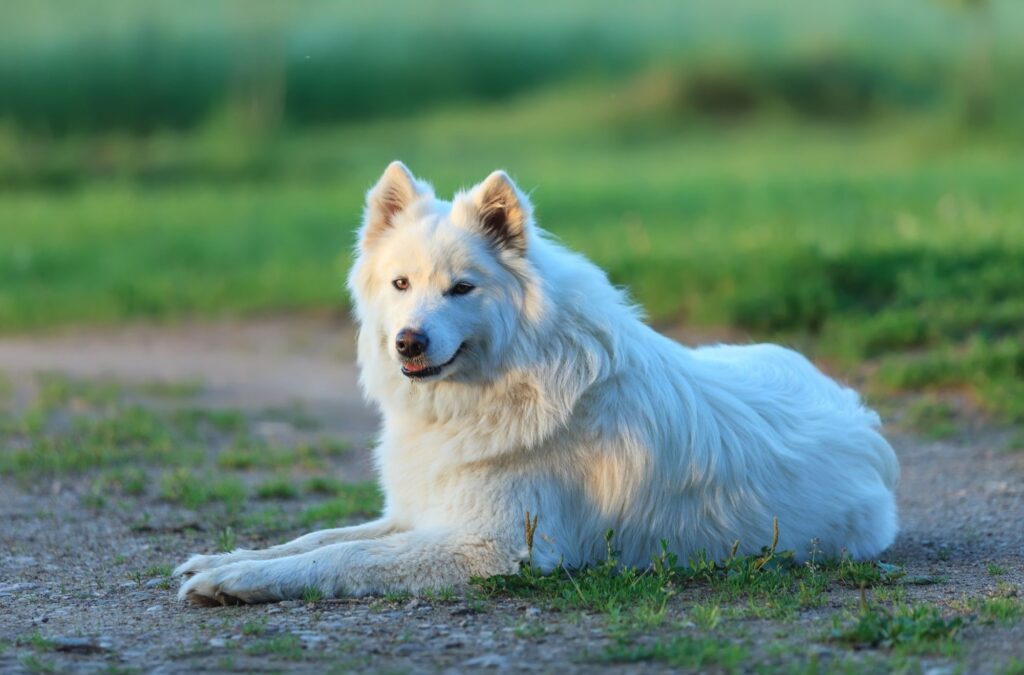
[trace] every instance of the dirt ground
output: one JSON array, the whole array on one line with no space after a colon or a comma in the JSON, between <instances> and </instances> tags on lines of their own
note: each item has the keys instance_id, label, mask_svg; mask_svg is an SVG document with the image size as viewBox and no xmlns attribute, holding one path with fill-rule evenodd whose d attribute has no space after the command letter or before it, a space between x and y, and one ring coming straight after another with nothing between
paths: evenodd
<instances>
[{"instance_id":1,"label":"dirt ground","mask_svg":"<svg viewBox=\"0 0 1024 675\"><path fill-rule=\"evenodd\" d=\"M300 601L252 607L198 608L179 603L165 572L194 552L213 551L219 538L204 509L169 503L153 491L97 501L89 472L26 480L12 475L0 475L0 672L80 671L85 672L299 671L456 672L480 668L559 672L672 670L664 663L601 664L590 657L613 642L606 615L554 612L525 600L467 597ZM343 321L307 317L67 333L0 340L0 371L8 381L8 406L17 413L36 395L35 373L43 371L83 380L111 380L140 386L159 381L196 383L187 405L243 411L257 433L289 443L312 432L347 442L349 451L328 460L327 472L346 483L373 479L369 450L377 420L358 392L351 325ZM971 599L1024 594L1024 452L1007 450L1009 432L964 411L956 433L942 440L927 440L900 430L898 406L888 431L903 466L900 490L902 533L884 561L906 568L906 580L931 580L900 586L901 598L953 611ZM857 591L831 588L826 603L785 621L745 617L723 619L715 633L745 645L750 655L738 668L759 672L888 671L895 668L927 672L1018 672L1024 658L1024 621L1000 623L968 622L956 652L896 657L884 650L854 650L827 639L834 617L858 605ZM688 609L700 598L685 591L670 601L667 620L636 642L696 631ZM259 547L303 533L293 523L281 529L238 526L237 545ZM284 514L297 514L321 498L310 493L273 503ZM270 413L282 410L301 411L302 422ZM677 330L669 332L689 342L696 336Z\"/></svg>"}]
</instances>

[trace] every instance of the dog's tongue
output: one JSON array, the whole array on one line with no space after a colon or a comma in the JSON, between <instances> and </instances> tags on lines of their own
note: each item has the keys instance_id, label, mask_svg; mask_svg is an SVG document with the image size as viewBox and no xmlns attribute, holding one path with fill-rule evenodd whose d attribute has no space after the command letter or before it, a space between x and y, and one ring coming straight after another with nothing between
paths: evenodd
<instances>
[{"instance_id":1,"label":"dog's tongue","mask_svg":"<svg viewBox=\"0 0 1024 675\"><path fill-rule=\"evenodd\" d=\"M407 363L402 366L408 372L417 372L425 369L427 365L418 363Z\"/></svg>"}]
</instances>

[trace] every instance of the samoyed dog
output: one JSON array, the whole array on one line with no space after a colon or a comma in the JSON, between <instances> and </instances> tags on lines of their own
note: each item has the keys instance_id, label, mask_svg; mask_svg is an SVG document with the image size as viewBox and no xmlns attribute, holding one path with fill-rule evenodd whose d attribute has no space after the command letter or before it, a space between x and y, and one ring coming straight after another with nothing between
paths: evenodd
<instances>
[{"instance_id":1,"label":"samoyed dog","mask_svg":"<svg viewBox=\"0 0 1024 675\"><path fill-rule=\"evenodd\" d=\"M777 518L780 548L805 558L812 549L824 556L875 557L891 544L898 528L894 492L900 470L893 450L879 433L879 417L853 392L825 376L801 355L776 345L685 347L655 332L595 265L559 245L533 223L531 203L504 172L496 171L475 187L444 202L396 161L369 192L349 284L359 325L358 352L365 395L379 407L384 422L375 457L386 501L382 518L359 526L318 531L270 549L195 556L175 571L186 577L179 595L202 605L299 599L311 587L329 597L459 586L472 577L514 573L527 554L523 520L528 512L537 518L529 559L543 571L598 562L606 555L605 533L612 529L622 565L647 566L663 541L682 561L703 551L712 559L756 552L771 541Z\"/></svg>"}]
</instances>

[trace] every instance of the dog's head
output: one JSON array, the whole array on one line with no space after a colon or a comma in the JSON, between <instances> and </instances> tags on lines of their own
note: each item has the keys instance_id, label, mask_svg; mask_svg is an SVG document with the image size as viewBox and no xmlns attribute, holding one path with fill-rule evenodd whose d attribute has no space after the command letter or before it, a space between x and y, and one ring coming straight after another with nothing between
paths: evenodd
<instances>
[{"instance_id":1,"label":"dog's head","mask_svg":"<svg viewBox=\"0 0 1024 675\"><path fill-rule=\"evenodd\" d=\"M471 190L457 194L451 203L436 199L430 186L414 177L401 162L392 162L367 196L356 261L349 276L349 287L354 298L357 316L371 348L405 378L419 382L488 377L505 362L521 320L541 313L536 285L527 253L534 233L529 202L505 173L497 170Z\"/></svg>"}]
</instances>

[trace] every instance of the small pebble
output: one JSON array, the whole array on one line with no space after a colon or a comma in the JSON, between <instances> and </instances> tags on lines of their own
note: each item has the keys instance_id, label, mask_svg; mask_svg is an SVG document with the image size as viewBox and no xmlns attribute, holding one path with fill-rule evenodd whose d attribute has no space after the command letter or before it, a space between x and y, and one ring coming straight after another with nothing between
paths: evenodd
<instances>
[{"instance_id":1,"label":"small pebble","mask_svg":"<svg viewBox=\"0 0 1024 675\"><path fill-rule=\"evenodd\" d=\"M85 654L90 654L108 651L110 650L110 641L104 638L72 637L58 637L51 640L54 649L61 652Z\"/></svg>"},{"instance_id":2,"label":"small pebble","mask_svg":"<svg viewBox=\"0 0 1024 675\"><path fill-rule=\"evenodd\" d=\"M469 667L498 668L506 668L508 665L508 658L495 653L487 653L467 660L462 665Z\"/></svg>"}]
</instances>

